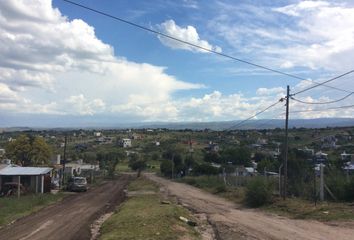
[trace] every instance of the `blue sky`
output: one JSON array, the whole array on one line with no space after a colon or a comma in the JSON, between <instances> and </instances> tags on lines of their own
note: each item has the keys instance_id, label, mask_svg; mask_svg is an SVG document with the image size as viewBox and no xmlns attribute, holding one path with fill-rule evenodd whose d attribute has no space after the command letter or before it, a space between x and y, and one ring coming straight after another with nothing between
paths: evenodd
<instances>
[{"instance_id":1,"label":"blue sky","mask_svg":"<svg viewBox=\"0 0 354 240\"><path fill-rule=\"evenodd\" d=\"M59 126L97 124L117 125L121 122L168 121L218 121L244 119L275 102L285 95L286 84L294 92L312 85L311 81L301 81L260 69L193 48L77 7L60 0L20 1L5 0L0 2L0 54L5 57L0 61L0 126L31 125ZM267 1L229 1L225 0L197 1L192 0L158 1L72 0L76 2L198 45L252 62L319 82L347 71L354 69L352 58L354 51L354 1ZM346 93L323 87L319 87L296 97L309 102L325 102L343 97ZM292 114L292 118L343 117L354 117L353 110L349 109L296 113ZM352 96L343 101L329 106L291 103L291 109L297 111L349 105L353 100ZM334 81L330 85L354 91L353 74ZM257 118L281 118L284 107L279 106L263 114Z\"/></svg>"}]
</instances>

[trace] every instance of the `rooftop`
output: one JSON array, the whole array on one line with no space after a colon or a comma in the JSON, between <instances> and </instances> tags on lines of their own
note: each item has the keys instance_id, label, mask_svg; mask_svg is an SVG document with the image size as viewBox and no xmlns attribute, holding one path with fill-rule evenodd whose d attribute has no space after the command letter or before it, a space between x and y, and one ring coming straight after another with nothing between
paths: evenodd
<instances>
[{"instance_id":1,"label":"rooftop","mask_svg":"<svg viewBox=\"0 0 354 240\"><path fill-rule=\"evenodd\" d=\"M21 167L15 166L17 167L11 166L7 166L9 167L1 168L0 169L0 175L7 176L27 175L41 175L46 174L52 170L52 168L42 167Z\"/></svg>"}]
</instances>

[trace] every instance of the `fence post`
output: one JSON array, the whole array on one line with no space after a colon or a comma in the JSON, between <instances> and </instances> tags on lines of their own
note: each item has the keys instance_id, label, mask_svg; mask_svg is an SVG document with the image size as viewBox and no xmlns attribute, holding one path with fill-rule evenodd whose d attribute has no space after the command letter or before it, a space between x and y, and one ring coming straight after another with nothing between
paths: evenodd
<instances>
[{"instance_id":1,"label":"fence post","mask_svg":"<svg viewBox=\"0 0 354 240\"><path fill-rule=\"evenodd\" d=\"M324 176L323 169L323 165L321 162L320 167L320 201L324 201Z\"/></svg>"}]
</instances>

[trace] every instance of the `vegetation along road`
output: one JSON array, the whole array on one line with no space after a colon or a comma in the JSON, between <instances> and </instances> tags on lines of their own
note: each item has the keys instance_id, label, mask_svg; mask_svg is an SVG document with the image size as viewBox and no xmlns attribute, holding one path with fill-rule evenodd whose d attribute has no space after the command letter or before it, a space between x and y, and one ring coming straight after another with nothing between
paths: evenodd
<instances>
[{"instance_id":1,"label":"vegetation along road","mask_svg":"<svg viewBox=\"0 0 354 240\"><path fill-rule=\"evenodd\" d=\"M267 239L310 240L337 239L346 240L353 239L354 233L354 228L349 226L335 226L311 220L296 220L263 213L255 210L245 209L241 209L236 205L226 200L191 186L180 183L173 182L156 176L151 174L146 174L147 177L161 185L169 195L176 197L180 203L198 214L205 214L210 224L212 224L218 239L228 240L235 239Z\"/></svg>"},{"instance_id":2,"label":"vegetation along road","mask_svg":"<svg viewBox=\"0 0 354 240\"><path fill-rule=\"evenodd\" d=\"M121 176L118 180L107 182L85 193L77 194L67 197L62 201L21 219L9 226L0 230L0 240L31 240L48 239L52 240L61 239L73 239L77 240L84 239L90 239L90 225L96 218L106 210L113 208L118 204L124 200L124 189L128 183L130 178L129 176Z\"/></svg>"}]
</instances>

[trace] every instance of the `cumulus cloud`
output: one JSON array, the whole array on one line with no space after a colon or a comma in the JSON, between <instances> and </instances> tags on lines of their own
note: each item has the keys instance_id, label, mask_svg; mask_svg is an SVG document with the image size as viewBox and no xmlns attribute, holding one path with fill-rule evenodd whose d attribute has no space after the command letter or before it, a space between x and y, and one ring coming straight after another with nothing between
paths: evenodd
<instances>
[{"instance_id":1,"label":"cumulus cloud","mask_svg":"<svg viewBox=\"0 0 354 240\"><path fill-rule=\"evenodd\" d=\"M190 25L184 28L176 24L174 20L167 20L159 25L159 27L163 33L172 36L176 38L202 47L206 49L211 50L218 52L222 51L221 47L215 45L215 46L211 45L208 41L200 39L200 37L195 27L191 26ZM158 36L159 40L165 45L171 48L176 49L181 49L199 52L206 52L205 50L194 47L162 36Z\"/></svg>"},{"instance_id":2,"label":"cumulus cloud","mask_svg":"<svg viewBox=\"0 0 354 240\"><path fill-rule=\"evenodd\" d=\"M5 0L0 2L0 65L0 98L2 102L18 101L18 104L0 105L3 110L23 112L32 111L36 113L51 113L81 115L90 115L104 111L114 112L114 107L121 105L143 104L147 108L150 102L158 103L169 100L172 93L176 91L200 88L202 85L185 82L167 74L164 67L143 63L132 62L122 57L115 56L113 47L103 42L96 36L94 28L79 18L71 20L61 14L59 10L53 7L51 0L38 0L34 1L22 0ZM131 101L139 98L138 102ZM38 110L30 106L35 106Z\"/></svg>"}]
</instances>

